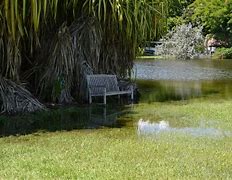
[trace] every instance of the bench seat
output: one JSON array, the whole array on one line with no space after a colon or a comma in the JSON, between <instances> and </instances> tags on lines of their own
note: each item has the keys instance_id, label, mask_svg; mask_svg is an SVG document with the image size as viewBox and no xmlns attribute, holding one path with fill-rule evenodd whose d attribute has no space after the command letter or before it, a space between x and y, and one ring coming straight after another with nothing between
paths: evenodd
<instances>
[{"instance_id":1,"label":"bench seat","mask_svg":"<svg viewBox=\"0 0 232 180\"><path fill-rule=\"evenodd\" d=\"M104 98L104 104L106 104L106 96L121 95L126 94L130 94L131 96L132 101L134 97L133 92L133 86L131 86L129 90L125 90L121 91L118 85L118 83L116 75L97 74L94 75L87 75L87 76L88 96L90 105L92 102L92 97L97 96L103 96Z\"/></svg>"},{"instance_id":2,"label":"bench seat","mask_svg":"<svg viewBox=\"0 0 232 180\"><path fill-rule=\"evenodd\" d=\"M131 91L113 91L111 92L106 92L105 96L106 94L106 96L119 95L127 94L131 94ZM95 94L90 94L93 96L104 96L104 93L97 93Z\"/></svg>"}]
</instances>

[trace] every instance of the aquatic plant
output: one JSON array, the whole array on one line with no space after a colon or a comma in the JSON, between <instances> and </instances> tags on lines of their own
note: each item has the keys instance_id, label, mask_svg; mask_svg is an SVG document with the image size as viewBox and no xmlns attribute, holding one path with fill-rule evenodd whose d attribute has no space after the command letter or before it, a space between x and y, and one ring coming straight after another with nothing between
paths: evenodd
<instances>
[{"instance_id":1,"label":"aquatic plant","mask_svg":"<svg viewBox=\"0 0 232 180\"><path fill-rule=\"evenodd\" d=\"M192 24L184 24L177 27L173 30L169 32L166 36L161 39L162 44L156 47L157 53L159 55L164 55L173 56L178 59L191 59L199 55L201 52L203 46L203 42L202 27L193 27Z\"/></svg>"}]
</instances>

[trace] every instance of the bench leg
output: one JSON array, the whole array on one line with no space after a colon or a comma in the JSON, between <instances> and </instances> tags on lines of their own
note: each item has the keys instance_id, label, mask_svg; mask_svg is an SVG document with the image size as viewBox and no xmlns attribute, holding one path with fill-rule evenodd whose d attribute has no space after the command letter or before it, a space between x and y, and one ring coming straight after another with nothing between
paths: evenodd
<instances>
[{"instance_id":1,"label":"bench leg","mask_svg":"<svg viewBox=\"0 0 232 180\"><path fill-rule=\"evenodd\" d=\"M106 105L106 88L104 88L104 105Z\"/></svg>"},{"instance_id":2,"label":"bench leg","mask_svg":"<svg viewBox=\"0 0 232 180\"><path fill-rule=\"evenodd\" d=\"M131 99L133 102L134 98L134 93L133 86L131 86Z\"/></svg>"},{"instance_id":3,"label":"bench leg","mask_svg":"<svg viewBox=\"0 0 232 180\"><path fill-rule=\"evenodd\" d=\"M134 94L132 90L131 95L131 99L133 102L134 98Z\"/></svg>"},{"instance_id":4,"label":"bench leg","mask_svg":"<svg viewBox=\"0 0 232 180\"><path fill-rule=\"evenodd\" d=\"M93 96L89 95L89 104L92 104L92 97Z\"/></svg>"},{"instance_id":5,"label":"bench leg","mask_svg":"<svg viewBox=\"0 0 232 180\"><path fill-rule=\"evenodd\" d=\"M104 105L106 105L106 95L104 93Z\"/></svg>"}]
</instances>

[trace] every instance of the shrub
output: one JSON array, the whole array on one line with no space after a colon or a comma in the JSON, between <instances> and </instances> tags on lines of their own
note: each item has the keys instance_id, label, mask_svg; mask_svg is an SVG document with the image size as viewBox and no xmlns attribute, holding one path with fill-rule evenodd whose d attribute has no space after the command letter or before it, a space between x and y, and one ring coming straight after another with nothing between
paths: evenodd
<instances>
[{"instance_id":1,"label":"shrub","mask_svg":"<svg viewBox=\"0 0 232 180\"><path fill-rule=\"evenodd\" d=\"M191 59L201 54L203 43L202 27L193 27L192 24L182 24L184 25L177 26L174 30L169 32L164 38L160 40L162 43L161 45L156 47L157 56L158 55L164 55L173 56L177 59Z\"/></svg>"},{"instance_id":2,"label":"shrub","mask_svg":"<svg viewBox=\"0 0 232 180\"><path fill-rule=\"evenodd\" d=\"M220 48L216 49L216 51L214 55L214 58L221 59L232 59L232 47L230 48Z\"/></svg>"}]
</instances>

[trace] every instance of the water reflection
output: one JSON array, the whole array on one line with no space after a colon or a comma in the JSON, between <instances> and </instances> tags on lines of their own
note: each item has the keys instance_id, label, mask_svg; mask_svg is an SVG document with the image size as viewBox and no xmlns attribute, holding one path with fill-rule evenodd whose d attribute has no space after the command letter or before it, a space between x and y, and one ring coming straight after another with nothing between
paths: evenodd
<instances>
[{"instance_id":1,"label":"water reflection","mask_svg":"<svg viewBox=\"0 0 232 180\"><path fill-rule=\"evenodd\" d=\"M227 99L232 97L232 60L224 61L200 60L189 61L151 60L142 60L135 62L135 68L137 73L138 85L140 91L142 96L140 97L141 102L149 103L157 101L161 102L168 101L176 101L208 96L216 96Z\"/></svg>"},{"instance_id":2,"label":"water reflection","mask_svg":"<svg viewBox=\"0 0 232 180\"><path fill-rule=\"evenodd\" d=\"M228 79L229 80L221 80L199 81L167 81L143 80L139 80L138 86L141 93L140 101L143 102L156 102L175 101L184 100L201 97L205 97L214 96L214 98L218 97L226 99L228 99L232 98L232 80Z\"/></svg>"},{"instance_id":3,"label":"water reflection","mask_svg":"<svg viewBox=\"0 0 232 180\"><path fill-rule=\"evenodd\" d=\"M12 135L22 135L29 134L40 131L50 132L59 131L68 131L78 129L95 129L105 127L116 128L120 128L124 126L123 122L117 121L118 117L126 113L130 113L130 106L121 106L123 105L113 106L109 105L105 106L96 106L92 106L82 107L74 107L64 108L53 110L46 112L37 112L37 113L18 116L0 116L0 137Z\"/></svg>"},{"instance_id":4,"label":"water reflection","mask_svg":"<svg viewBox=\"0 0 232 180\"><path fill-rule=\"evenodd\" d=\"M221 138L225 137L232 136L232 132L228 131L225 131L218 129L210 127L201 127L203 126L195 127L186 127L180 128L172 127L170 126L168 121L161 121L157 123L148 121L143 121L145 120L141 119L138 121L137 130L139 136L148 135L158 135L162 133L178 133L195 136L196 137L204 137L217 138Z\"/></svg>"}]
</instances>

